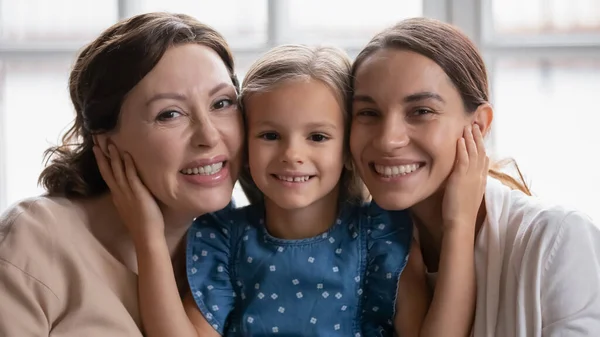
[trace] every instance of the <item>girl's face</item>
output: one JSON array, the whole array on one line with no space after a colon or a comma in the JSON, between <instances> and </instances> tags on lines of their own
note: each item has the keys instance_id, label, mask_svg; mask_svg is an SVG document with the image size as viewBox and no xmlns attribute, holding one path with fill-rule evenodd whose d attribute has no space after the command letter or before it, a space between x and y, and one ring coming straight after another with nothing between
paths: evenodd
<instances>
[{"instance_id":1,"label":"girl's face","mask_svg":"<svg viewBox=\"0 0 600 337\"><path fill-rule=\"evenodd\" d=\"M254 94L246 100L248 131L249 168L254 181L265 197L265 202L275 204L280 208L289 210L305 208L317 203L330 203L334 208L337 200L339 189L338 185L344 164L344 112L334 92L325 84L316 80L297 80L284 83L267 92Z\"/></svg>"},{"instance_id":2,"label":"girl's face","mask_svg":"<svg viewBox=\"0 0 600 337\"><path fill-rule=\"evenodd\" d=\"M466 113L460 94L442 68L431 59L414 52L394 49L382 49L369 57L357 68L352 113L353 117L350 138L351 152L360 174L375 201L385 209L407 209L442 190L454 164L457 142L467 124L473 122L479 112Z\"/></svg>"}]
</instances>

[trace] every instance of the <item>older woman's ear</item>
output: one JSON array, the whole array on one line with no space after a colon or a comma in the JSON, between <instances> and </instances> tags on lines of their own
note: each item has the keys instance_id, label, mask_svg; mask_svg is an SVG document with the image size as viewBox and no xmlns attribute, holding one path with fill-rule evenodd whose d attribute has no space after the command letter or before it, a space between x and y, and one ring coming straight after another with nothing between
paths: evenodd
<instances>
[{"instance_id":1,"label":"older woman's ear","mask_svg":"<svg viewBox=\"0 0 600 337\"><path fill-rule=\"evenodd\" d=\"M96 134L92 136L94 145L98 146L101 150L102 152L105 156L109 156L108 146L109 142L109 138L108 135L104 134Z\"/></svg>"}]
</instances>

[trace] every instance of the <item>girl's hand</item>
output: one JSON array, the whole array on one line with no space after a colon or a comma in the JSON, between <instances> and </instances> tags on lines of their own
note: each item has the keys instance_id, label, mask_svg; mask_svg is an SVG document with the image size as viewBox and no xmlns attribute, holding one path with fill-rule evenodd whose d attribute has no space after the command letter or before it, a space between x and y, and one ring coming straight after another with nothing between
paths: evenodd
<instances>
[{"instance_id":1,"label":"girl's hand","mask_svg":"<svg viewBox=\"0 0 600 337\"><path fill-rule=\"evenodd\" d=\"M443 200L442 213L445 229L454 226L465 226L463 224L473 224L473 230L482 201L485 189L489 164L489 160L486 154L485 147L482 134L477 124L465 126L462 138L458 139L456 160L453 171L448 178Z\"/></svg>"},{"instance_id":2,"label":"girl's hand","mask_svg":"<svg viewBox=\"0 0 600 337\"><path fill-rule=\"evenodd\" d=\"M127 153L123 153L123 161L117 149L113 144L108 144L109 157L105 156L97 145L93 149L101 175L110 189L113 202L122 220L136 243L142 243L147 241L151 237L159 236L164 237L164 221L162 213L157 203L152 195L141 181L139 177L131 156Z\"/></svg>"}]
</instances>

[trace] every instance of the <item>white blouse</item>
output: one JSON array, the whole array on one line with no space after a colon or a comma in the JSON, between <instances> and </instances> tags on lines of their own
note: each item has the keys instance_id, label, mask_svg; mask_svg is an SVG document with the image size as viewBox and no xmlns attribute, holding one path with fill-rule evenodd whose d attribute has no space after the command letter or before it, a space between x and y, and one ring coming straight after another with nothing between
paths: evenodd
<instances>
[{"instance_id":1,"label":"white blouse","mask_svg":"<svg viewBox=\"0 0 600 337\"><path fill-rule=\"evenodd\" d=\"M477 281L477 298L473 337L519 337L600 336L600 229L590 218L579 212L548 204L507 187L494 178L488 178L485 196L487 217L476 240L475 253L475 262ZM435 273L428 274L430 281L435 282Z\"/></svg>"}]
</instances>

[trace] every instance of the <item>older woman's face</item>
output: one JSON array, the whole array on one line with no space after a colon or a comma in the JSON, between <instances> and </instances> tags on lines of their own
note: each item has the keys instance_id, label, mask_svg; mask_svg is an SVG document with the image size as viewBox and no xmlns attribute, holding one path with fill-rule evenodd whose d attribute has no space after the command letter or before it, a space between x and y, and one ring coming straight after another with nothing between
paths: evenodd
<instances>
[{"instance_id":1,"label":"older woman's face","mask_svg":"<svg viewBox=\"0 0 600 337\"><path fill-rule=\"evenodd\" d=\"M383 49L368 57L357 69L353 102L353 117L350 138L352 156L362 177L374 200L385 209L406 209L428 198L442 189L453 167L456 155L456 146L465 126L473 120L472 115L466 113L459 93L441 67L430 59L414 52L389 49Z\"/></svg>"},{"instance_id":2,"label":"older woman's face","mask_svg":"<svg viewBox=\"0 0 600 337\"><path fill-rule=\"evenodd\" d=\"M240 165L243 136L242 118L236 103L236 92L225 65L219 56L210 48L195 44L186 44L170 48L151 72L132 89L123 102L118 128L110 138L120 151L125 151L131 154L141 179L163 207L179 212L195 215L218 210L226 206L230 200Z\"/></svg>"}]
</instances>

